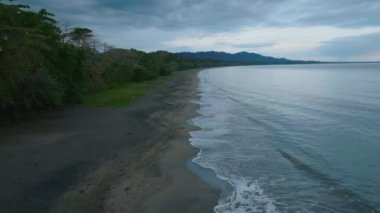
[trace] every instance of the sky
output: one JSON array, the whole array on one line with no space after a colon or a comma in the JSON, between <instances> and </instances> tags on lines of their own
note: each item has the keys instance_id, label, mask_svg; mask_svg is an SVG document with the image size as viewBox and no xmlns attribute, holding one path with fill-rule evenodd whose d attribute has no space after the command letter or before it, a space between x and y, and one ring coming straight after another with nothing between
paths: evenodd
<instances>
[{"instance_id":1,"label":"sky","mask_svg":"<svg viewBox=\"0 0 380 213\"><path fill-rule=\"evenodd\" d=\"M62 26L67 25L73 27L87 27L93 30L98 39L120 48L133 48L148 51L165 50L173 52L190 51L223 51L233 53L243 51L252 52L277 57L283 57L292 59L334 61L380 61L380 0L18 0L18 2L31 5L33 9L45 8L56 14L56 18Z\"/></svg>"}]
</instances>

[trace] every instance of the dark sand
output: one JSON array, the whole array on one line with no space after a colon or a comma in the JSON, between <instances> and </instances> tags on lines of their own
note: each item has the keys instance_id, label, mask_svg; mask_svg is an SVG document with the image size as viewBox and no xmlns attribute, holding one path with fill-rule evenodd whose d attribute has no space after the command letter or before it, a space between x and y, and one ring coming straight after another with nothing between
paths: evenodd
<instances>
[{"instance_id":1,"label":"dark sand","mask_svg":"<svg viewBox=\"0 0 380 213\"><path fill-rule=\"evenodd\" d=\"M128 213L153 212L177 213L192 212L213 212L213 208L217 203L219 191L209 186L188 170L186 166L188 160L197 153L196 149L190 146L188 133L193 127L187 125L185 121L194 116L198 106L189 102L197 96L197 71L187 71L179 74L164 84L155 89L127 108L99 108L77 107L44 114L30 120L0 127L0 212L10 213L19 212L39 213L48 212L62 212L75 213L118 212Z\"/></svg>"}]
</instances>

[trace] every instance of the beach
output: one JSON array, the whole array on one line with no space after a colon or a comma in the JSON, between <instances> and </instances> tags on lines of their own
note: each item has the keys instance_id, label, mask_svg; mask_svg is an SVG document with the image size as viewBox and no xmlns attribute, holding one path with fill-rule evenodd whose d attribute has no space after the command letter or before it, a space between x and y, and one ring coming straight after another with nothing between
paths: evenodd
<instances>
[{"instance_id":1,"label":"beach","mask_svg":"<svg viewBox=\"0 0 380 213\"><path fill-rule=\"evenodd\" d=\"M218 201L219 190L210 186L193 173L188 170L187 163L199 152L188 143L189 132L196 129L186 123L190 118L194 117L199 106L190 102L197 98L198 70L192 70L179 73L138 100L129 107L125 108L106 107L100 108L80 106L44 113L29 119L2 126L0 132L0 208L7 213L19 212L137 212L212 212Z\"/></svg>"}]
</instances>

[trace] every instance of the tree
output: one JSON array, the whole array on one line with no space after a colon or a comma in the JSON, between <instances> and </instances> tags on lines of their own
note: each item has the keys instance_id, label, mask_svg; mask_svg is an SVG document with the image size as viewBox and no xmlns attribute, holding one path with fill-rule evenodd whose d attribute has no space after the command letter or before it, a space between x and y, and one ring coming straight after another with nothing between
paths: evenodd
<instances>
[{"instance_id":1,"label":"tree","mask_svg":"<svg viewBox=\"0 0 380 213\"><path fill-rule=\"evenodd\" d=\"M75 92L70 92L81 84L81 69L80 65L81 57L76 51L61 42L61 32L54 19L54 15L43 9L38 12L29 11L27 5L17 5L0 3L0 99L0 110L4 110L19 111L35 109L42 109L61 104L64 99L69 96L74 96ZM62 55L67 55L70 57L64 57L64 63ZM70 63L71 66L62 66Z\"/></svg>"},{"instance_id":2,"label":"tree","mask_svg":"<svg viewBox=\"0 0 380 213\"><path fill-rule=\"evenodd\" d=\"M91 30L87 28L82 28L76 27L78 28L74 28L69 34L69 36L73 44L77 46L82 48L86 47L90 47L90 39L93 37L92 30Z\"/></svg>"}]
</instances>

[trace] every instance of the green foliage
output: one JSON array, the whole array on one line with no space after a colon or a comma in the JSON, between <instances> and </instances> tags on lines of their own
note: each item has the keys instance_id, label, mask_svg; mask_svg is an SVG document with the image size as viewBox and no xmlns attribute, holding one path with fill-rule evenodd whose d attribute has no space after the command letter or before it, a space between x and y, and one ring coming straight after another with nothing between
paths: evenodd
<instances>
[{"instance_id":1,"label":"green foliage","mask_svg":"<svg viewBox=\"0 0 380 213\"><path fill-rule=\"evenodd\" d=\"M0 105L2 110L35 109L51 105L53 106L60 102L55 96L55 90L51 95L49 90L46 95L41 94L45 88L58 86L54 83L54 79L49 77L47 73L48 67L52 65L46 56L52 53L54 47L58 44L59 34L59 28L55 26L55 21L50 13L45 10L41 10L37 13L26 11L24 9L29 7L24 5L7 5L0 3L0 71L1 83L2 81ZM43 89L35 88L34 90L22 92L22 90L27 88L28 83L36 87L40 86ZM52 97L51 101L45 100ZM32 97L24 97L25 94Z\"/></svg>"},{"instance_id":2,"label":"green foliage","mask_svg":"<svg viewBox=\"0 0 380 213\"><path fill-rule=\"evenodd\" d=\"M51 73L57 80L61 84L64 91L64 102L69 103L75 103L80 101L85 91L85 74L83 71L83 63L86 57L84 51L69 45L61 44L56 50L55 60L54 67L50 70L55 72Z\"/></svg>"},{"instance_id":3,"label":"green foliage","mask_svg":"<svg viewBox=\"0 0 380 213\"><path fill-rule=\"evenodd\" d=\"M26 76L23 80L19 82L16 93L17 94L14 98L14 108L22 111L29 110L39 110L51 107L59 106L62 102L63 98L63 91L60 85L53 79L49 75L38 73L40 74L35 74Z\"/></svg>"},{"instance_id":4,"label":"green foliage","mask_svg":"<svg viewBox=\"0 0 380 213\"><path fill-rule=\"evenodd\" d=\"M89 47L89 40L93 37L92 30L91 30L87 28L75 28L70 32L68 34L73 44L80 47Z\"/></svg>"},{"instance_id":5,"label":"green foliage","mask_svg":"<svg viewBox=\"0 0 380 213\"><path fill-rule=\"evenodd\" d=\"M83 103L88 106L103 107L107 106L120 107L125 107L129 105L132 101L144 95L145 93L158 84L163 82L166 78L160 78L152 81L136 82L128 83L116 88L105 90L98 92L91 93L85 96Z\"/></svg>"},{"instance_id":6,"label":"green foliage","mask_svg":"<svg viewBox=\"0 0 380 213\"><path fill-rule=\"evenodd\" d=\"M221 65L212 61L202 60L192 60L181 58L174 54L163 51L147 53L133 49L128 50L122 49L110 48L107 44L101 43L94 39L92 30L78 27L71 29L67 28L62 30L58 27L53 15L43 8L37 12L30 11L28 5L5 4L0 2L0 114L6 112L17 113L21 112L46 109L68 103L77 103L82 101L86 93L123 86L121 90L108 90L98 97L108 103L116 103L120 106L125 105L134 98L142 94L153 85L160 76L167 76L180 70L208 66ZM90 99L86 98L86 102L91 103Z\"/></svg>"}]
</instances>

